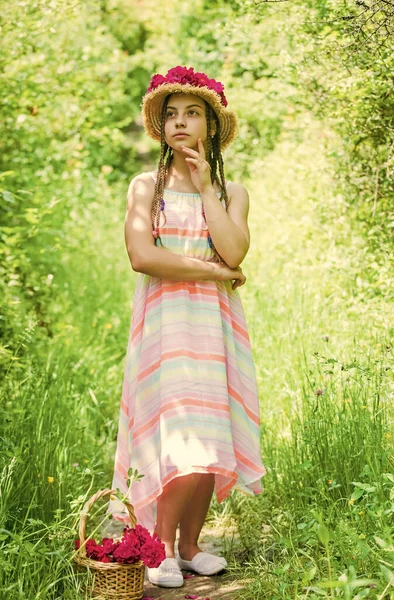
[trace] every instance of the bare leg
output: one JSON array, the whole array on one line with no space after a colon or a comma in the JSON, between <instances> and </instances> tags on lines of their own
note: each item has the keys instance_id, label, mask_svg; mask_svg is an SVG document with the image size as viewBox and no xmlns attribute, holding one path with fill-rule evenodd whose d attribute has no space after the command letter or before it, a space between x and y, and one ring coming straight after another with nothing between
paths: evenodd
<instances>
[{"instance_id":1,"label":"bare leg","mask_svg":"<svg viewBox=\"0 0 394 600\"><path fill-rule=\"evenodd\" d=\"M180 520L180 534L178 550L182 559L187 560L191 560L201 550L198 546L198 539L207 514L214 489L214 474L209 473L207 474L202 474L199 482L192 495Z\"/></svg>"},{"instance_id":2,"label":"bare leg","mask_svg":"<svg viewBox=\"0 0 394 600\"><path fill-rule=\"evenodd\" d=\"M157 519L155 531L165 545L166 553L167 558L175 558L174 547L177 527L183 514L191 499L201 478L201 474L197 473L192 473L189 475L177 477L167 484L162 493L157 499Z\"/></svg>"}]
</instances>

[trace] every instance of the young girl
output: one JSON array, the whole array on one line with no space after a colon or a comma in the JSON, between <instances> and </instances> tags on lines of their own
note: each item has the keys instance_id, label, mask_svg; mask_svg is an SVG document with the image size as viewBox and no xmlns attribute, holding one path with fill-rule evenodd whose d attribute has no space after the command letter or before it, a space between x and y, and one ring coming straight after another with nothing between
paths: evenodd
<instances>
[{"instance_id":1,"label":"young girl","mask_svg":"<svg viewBox=\"0 0 394 600\"><path fill-rule=\"evenodd\" d=\"M161 152L157 170L138 175L130 182L125 223L126 246L133 270L138 272L123 385L113 487L127 493L126 478L130 466L144 476L141 480L133 482L128 493L139 523L156 532L166 546L166 558L158 568L147 569L151 583L166 587L180 587L183 583L182 568L205 575L212 575L226 568L225 559L200 550L198 540L214 489L219 502L226 498L233 487L251 495L261 493L261 478L266 473L260 457L260 422L258 396L253 359L241 301L237 289L246 279L240 266L249 248L248 194L243 185L226 182L221 151L235 138L237 126L236 115L228 109L222 84L191 68L175 67L164 76L154 74L142 104L143 123L147 134L160 143ZM116 518L124 518L117 500L109 508ZM175 558L174 543L179 525L178 554Z\"/></svg>"}]
</instances>

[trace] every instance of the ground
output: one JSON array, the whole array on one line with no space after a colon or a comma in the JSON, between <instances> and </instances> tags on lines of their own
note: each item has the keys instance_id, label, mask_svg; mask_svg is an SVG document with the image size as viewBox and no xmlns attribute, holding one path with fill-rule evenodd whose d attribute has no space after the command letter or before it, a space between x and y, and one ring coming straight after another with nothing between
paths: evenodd
<instances>
[{"instance_id":1,"label":"ground","mask_svg":"<svg viewBox=\"0 0 394 600\"><path fill-rule=\"evenodd\" d=\"M200 600L215 600L219 599L228 600L236 600L238 597L238 593L242 588L241 582L235 582L229 571L225 571L224 573L218 576L213 576L207 577L196 575L194 577L185 579L185 585L180 588L168 589L152 585L146 577L144 588L144 597L151 598L157 600L184 600L186 596L196 596ZM221 551L223 538L227 535L233 535L233 533L226 532L220 527L213 528L205 526L201 533L199 544L202 550L210 552L220 555Z\"/></svg>"}]
</instances>

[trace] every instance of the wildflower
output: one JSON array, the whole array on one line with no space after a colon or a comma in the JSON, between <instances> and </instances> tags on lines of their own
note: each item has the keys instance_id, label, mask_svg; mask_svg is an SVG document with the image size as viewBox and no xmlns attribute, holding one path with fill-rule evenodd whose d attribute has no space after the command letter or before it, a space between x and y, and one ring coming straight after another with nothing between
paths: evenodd
<instances>
[{"instance_id":1,"label":"wildflower","mask_svg":"<svg viewBox=\"0 0 394 600\"><path fill-rule=\"evenodd\" d=\"M54 483L54 477L52 476L48 476L47 479L49 481L47 482L51 484Z\"/></svg>"},{"instance_id":2,"label":"wildflower","mask_svg":"<svg viewBox=\"0 0 394 600\"><path fill-rule=\"evenodd\" d=\"M332 480L328 480L327 482L330 486L332 484Z\"/></svg>"},{"instance_id":3,"label":"wildflower","mask_svg":"<svg viewBox=\"0 0 394 600\"><path fill-rule=\"evenodd\" d=\"M367 405L362 405L361 407L362 409L366 409L367 407Z\"/></svg>"},{"instance_id":4,"label":"wildflower","mask_svg":"<svg viewBox=\"0 0 394 600\"><path fill-rule=\"evenodd\" d=\"M324 336L324 341L328 342L327 341L329 340L329 336L327 335Z\"/></svg>"},{"instance_id":5,"label":"wildflower","mask_svg":"<svg viewBox=\"0 0 394 600\"><path fill-rule=\"evenodd\" d=\"M361 516L365 514L364 511L360 511L357 513Z\"/></svg>"},{"instance_id":6,"label":"wildflower","mask_svg":"<svg viewBox=\"0 0 394 600\"><path fill-rule=\"evenodd\" d=\"M75 462L71 465L75 468L77 468L79 465L79 463L77 462Z\"/></svg>"},{"instance_id":7,"label":"wildflower","mask_svg":"<svg viewBox=\"0 0 394 600\"><path fill-rule=\"evenodd\" d=\"M315 395L318 396L322 395L323 394L323 390L322 389L318 389L315 391Z\"/></svg>"},{"instance_id":8,"label":"wildflower","mask_svg":"<svg viewBox=\"0 0 394 600\"><path fill-rule=\"evenodd\" d=\"M40 472L39 474L38 472L37 477L40 478L41 476Z\"/></svg>"},{"instance_id":9,"label":"wildflower","mask_svg":"<svg viewBox=\"0 0 394 600\"><path fill-rule=\"evenodd\" d=\"M84 459L83 461L85 464L89 463L89 460L88 459Z\"/></svg>"},{"instance_id":10,"label":"wildflower","mask_svg":"<svg viewBox=\"0 0 394 600\"><path fill-rule=\"evenodd\" d=\"M371 583L369 587L372 589L375 589L376 588L376 584L372 583Z\"/></svg>"},{"instance_id":11,"label":"wildflower","mask_svg":"<svg viewBox=\"0 0 394 600\"><path fill-rule=\"evenodd\" d=\"M351 398L346 398L344 401L344 402L349 404L350 402L351 404Z\"/></svg>"},{"instance_id":12,"label":"wildflower","mask_svg":"<svg viewBox=\"0 0 394 600\"><path fill-rule=\"evenodd\" d=\"M354 498L350 498L348 502L349 506L353 505L355 503L355 499Z\"/></svg>"},{"instance_id":13,"label":"wildflower","mask_svg":"<svg viewBox=\"0 0 394 600\"><path fill-rule=\"evenodd\" d=\"M106 329L108 329L112 328L112 324L110 323L106 323L105 326Z\"/></svg>"},{"instance_id":14,"label":"wildflower","mask_svg":"<svg viewBox=\"0 0 394 600\"><path fill-rule=\"evenodd\" d=\"M101 168L101 172L106 175L110 174L113 170L113 167L108 165L102 165Z\"/></svg>"}]
</instances>

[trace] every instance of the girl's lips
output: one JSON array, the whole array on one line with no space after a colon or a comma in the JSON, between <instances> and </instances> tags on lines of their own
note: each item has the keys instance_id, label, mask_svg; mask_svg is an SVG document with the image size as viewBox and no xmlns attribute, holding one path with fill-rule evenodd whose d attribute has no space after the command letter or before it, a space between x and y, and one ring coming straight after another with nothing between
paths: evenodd
<instances>
[{"instance_id":1,"label":"girl's lips","mask_svg":"<svg viewBox=\"0 0 394 600\"><path fill-rule=\"evenodd\" d=\"M188 137L188 134L183 133L181 134L177 134L173 136L174 138L183 137Z\"/></svg>"}]
</instances>

